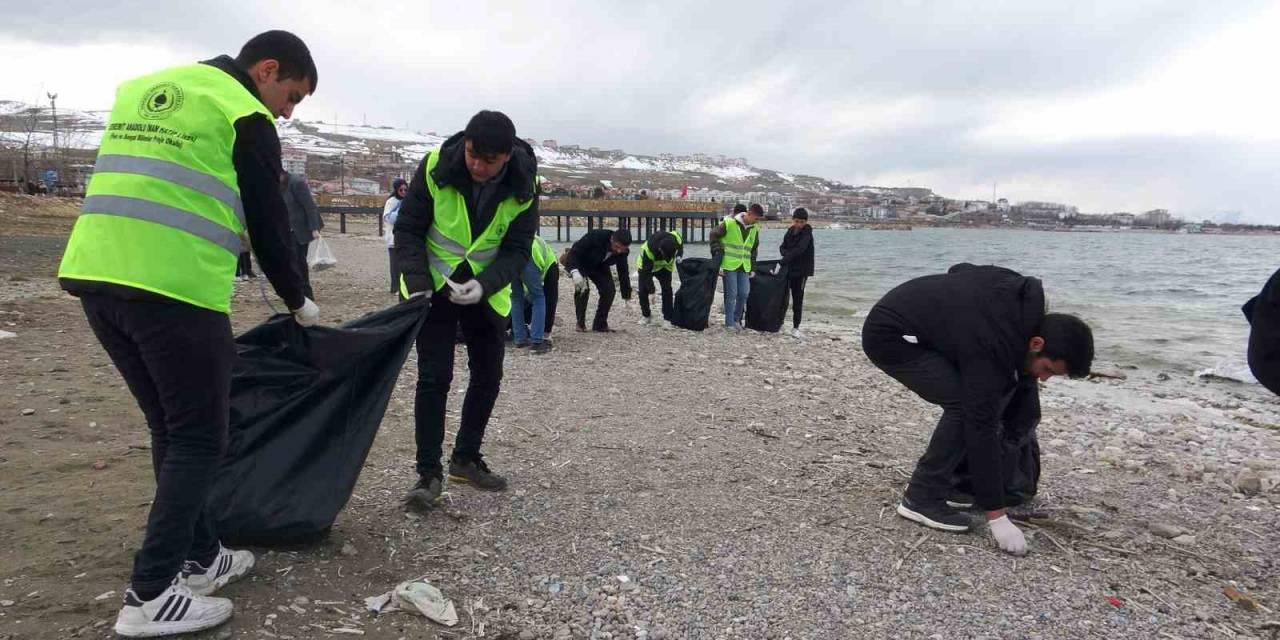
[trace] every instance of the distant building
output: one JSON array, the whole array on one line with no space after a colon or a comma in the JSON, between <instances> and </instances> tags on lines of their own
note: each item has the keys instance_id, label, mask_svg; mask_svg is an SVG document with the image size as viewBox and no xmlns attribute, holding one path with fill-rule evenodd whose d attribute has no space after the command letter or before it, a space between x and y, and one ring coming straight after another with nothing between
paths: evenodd
<instances>
[{"instance_id":1,"label":"distant building","mask_svg":"<svg viewBox=\"0 0 1280 640\"><path fill-rule=\"evenodd\" d=\"M542 141L542 146L554 150L558 150L559 146L558 142L554 139L547 139Z\"/></svg>"},{"instance_id":2,"label":"distant building","mask_svg":"<svg viewBox=\"0 0 1280 640\"><path fill-rule=\"evenodd\" d=\"M302 176L306 176L307 162L308 158L306 153L302 151L294 149L284 149L282 152L282 166L285 171L293 175Z\"/></svg>"},{"instance_id":3,"label":"distant building","mask_svg":"<svg viewBox=\"0 0 1280 640\"><path fill-rule=\"evenodd\" d=\"M1003 213L1007 213L1011 210L1010 204L1007 199L1001 198L997 200L996 208L999 212Z\"/></svg>"},{"instance_id":4,"label":"distant building","mask_svg":"<svg viewBox=\"0 0 1280 640\"><path fill-rule=\"evenodd\" d=\"M1156 209L1145 212L1138 217L1137 222L1142 225L1153 227L1161 227L1169 225L1172 219L1170 213L1165 209Z\"/></svg>"},{"instance_id":5,"label":"distant building","mask_svg":"<svg viewBox=\"0 0 1280 640\"><path fill-rule=\"evenodd\" d=\"M1135 222L1135 218L1134 214L1123 212L1119 213L1116 213L1111 216L1113 223L1122 228L1130 228L1134 226Z\"/></svg>"}]
</instances>

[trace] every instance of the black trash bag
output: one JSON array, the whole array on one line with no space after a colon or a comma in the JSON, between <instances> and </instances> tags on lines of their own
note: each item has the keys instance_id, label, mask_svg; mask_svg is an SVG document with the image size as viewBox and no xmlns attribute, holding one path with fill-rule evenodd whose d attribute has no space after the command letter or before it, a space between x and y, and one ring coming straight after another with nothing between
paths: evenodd
<instances>
[{"instance_id":1,"label":"black trash bag","mask_svg":"<svg viewBox=\"0 0 1280 640\"><path fill-rule=\"evenodd\" d=\"M1248 365L1255 378L1270 391L1280 395L1280 271L1276 271L1269 279L1260 293L1245 304L1241 309L1251 325L1247 354Z\"/></svg>"},{"instance_id":2,"label":"black trash bag","mask_svg":"<svg viewBox=\"0 0 1280 640\"><path fill-rule=\"evenodd\" d=\"M674 296L673 312L671 321L673 325L695 331L704 331L708 326L710 313L716 290L718 275L718 265L706 258L685 258L676 266L680 280L680 286Z\"/></svg>"},{"instance_id":3,"label":"black trash bag","mask_svg":"<svg viewBox=\"0 0 1280 640\"><path fill-rule=\"evenodd\" d=\"M1004 400L1001 423L1001 456L1005 506L1011 507L1025 504L1037 494L1041 469L1037 430L1041 415L1038 381L1035 376L1019 376L1016 387ZM957 492L973 495L973 489L966 462L957 469Z\"/></svg>"},{"instance_id":4,"label":"black trash bag","mask_svg":"<svg viewBox=\"0 0 1280 640\"><path fill-rule=\"evenodd\" d=\"M231 382L229 446L209 497L209 511L221 540L232 545L268 546L306 544L323 538L350 497L382 419L402 367L429 309L429 299L423 297L370 314L340 327L300 327L289 315L278 315L236 338L238 356Z\"/></svg>"},{"instance_id":5,"label":"black trash bag","mask_svg":"<svg viewBox=\"0 0 1280 640\"><path fill-rule=\"evenodd\" d=\"M755 277L751 281L745 317L746 327L753 330L768 332L778 332L783 326L789 305L788 268L784 266L777 275L772 275L772 269L780 262L776 260L758 261L754 264Z\"/></svg>"}]
</instances>

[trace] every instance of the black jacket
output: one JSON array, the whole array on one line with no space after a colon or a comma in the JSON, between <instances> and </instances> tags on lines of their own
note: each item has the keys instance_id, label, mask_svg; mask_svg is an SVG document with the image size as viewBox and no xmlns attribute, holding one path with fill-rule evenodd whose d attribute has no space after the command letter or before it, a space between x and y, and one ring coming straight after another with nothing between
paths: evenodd
<instances>
[{"instance_id":1,"label":"black jacket","mask_svg":"<svg viewBox=\"0 0 1280 640\"><path fill-rule=\"evenodd\" d=\"M667 261L683 256L683 244L672 233L665 231L658 231L648 238L646 242L655 259ZM643 274L653 270L653 261L639 249L640 253L638 273Z\"/></svg>"},{"instance_id":2,"label":"black jacket","mask_svg":"<svg viewBox=\"0 0 1280 640\"><path fill-rule=\"evenodd\" d=\"M283 195L288 213L295 243L301 245L308 245L313 239L312 233L323 229L324 225L316 204L306 180L301 176L287 174Z\"/></svg>"},{"instance_id":3,"label":"black jacket","mask_svg":"<svg viewBox=\"0 0 1280 640\"><path fill-rule=\"evenodd\" d=\"M614 254L610 252L610 240L615 230L609 229L596 229L586 233L571 246L566 258L566 267L568 271L578 270L585 272L605 271L610 266L615 266L623 300L629 300L631 296L631 289L628 260L630 253Z\"/></svg>"},{"instance_id":4,"label":"black jacket","mask_svg":"<svg viewBox=\"0 0 1280 640\"><path fill-rule=\"evenodd\" d=\"M427 232L434 220L434 203L425 180L432 179L439 188L454 187L465 199L471 229L478 234L492 222L499 204L508 197L514 196L520 202L533 201L530 207L516 217L506 231L493 262L479 274L474 274L466 263L461 264L449 279L461 283L473 278L481 284L486 297L511 283L531 257L531 245L539 223L538 204L535 181L537 166L533 149L524 141L516 140L511 157L492 195L478 211L473 194L473 182L465 164L463 132L459 132L446 141L438 151L440 159L430 176L424 176L426 156L420 163L412 177L407 195L403 200L393 229L395 260L410 293L433 290L433 284L428 270L426 242Z\"/></svg>"},{"instance_id":5,"label":"black jacket","mask_svg":"<svg viewBox=\"0 0 1280 640\"><path fill-rule=\"evenodd\" d=\"M897 363L918 356L918 348L906 342L901 336L916 336L919 346L941 353L957 366L963 385L966 450L978 505L991 509L1003 504L1004 489L1001 477L1000 410L1002 398L1012 391L1024 366L1030 338L1036 336L1045 314L1045 298L1041 281L999 266L954 265L947 274L926 276L907 281L890 291L874 306L863 332L868 357L877 362Z\"/></svg>"},{"instance_id":6,"label":"black jacket","mask_svg":"<svg viewBox=\"0 0 1280 640\"><path fill-rule=\"evenodd\" d=\"M275 125L262 114L252 114L235 121L236 137L232 155L252 249L261 267L277 294L290 309L301 308L304 299L302 275L295 260L295 249L282 192L282 152ZM106 293L122 299L174 303L179 301L157 294L123 285L61 278L61 287L73 295L97 292ZM235 78L253 95L261 99L255 84L245 71L241 70L230 56L224 55L201 63L218 68Z\"/></svg>"},{"instance_id":7,"label":"black jacket","mask_svg":"<svg viewBox=\"0 0 1280 640\"><path fill-rule=\"evenodd\" d=\"M799 229L789 227L779 248L781 256L781 264L789 267L788 278L797 278L812 277L814 273L814 248L811 225L806 224Z\"/></svg>"}]
</instances>

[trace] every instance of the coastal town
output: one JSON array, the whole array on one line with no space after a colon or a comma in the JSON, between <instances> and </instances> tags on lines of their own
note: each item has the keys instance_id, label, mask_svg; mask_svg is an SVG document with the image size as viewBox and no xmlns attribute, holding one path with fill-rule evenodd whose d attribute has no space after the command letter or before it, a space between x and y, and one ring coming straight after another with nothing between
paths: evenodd
<instances>
[{"instance_id":1,"label":"coastal town","mask_svg":"<svg viewBox=\"0 0 1280 640\"><path fill-rule=\"evenodd\" d=\"M744 158L704 153L645 156L612 149L525 137L539 159L545 195L553 198L623 200L681 200L698 203L763 204L768 219L786 218L795 207L806 207L818 225L839 228L909 229L916 227L1001 227L1061 231L1133 231L1199 233L1278 233L1280 227L1193 219L1162 208L1140 211L1086 212L1068 203L1011 200L997 196L983 200L952 198L921 186L895 187L852 185L833 180L754 167ZM395 178L408 178L425 152L443 142L447 135L384 126L291 120L281 125L284 170L304 177L322 202L357 202L359 196L385 199ZM101 111L58 110L54 101L40 105L0 100L0 191L79 196L93 173L93 160L108 113Z\"/></svg>"}]
</instances>

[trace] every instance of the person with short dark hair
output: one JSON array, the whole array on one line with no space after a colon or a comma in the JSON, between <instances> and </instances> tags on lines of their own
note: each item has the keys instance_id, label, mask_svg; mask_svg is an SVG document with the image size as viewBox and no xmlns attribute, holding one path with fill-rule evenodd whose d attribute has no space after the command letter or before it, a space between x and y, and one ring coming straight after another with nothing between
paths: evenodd
<instances>
[{"instance_id":1,"label":"person with short dark hair","mask_svg":"<svg viewBox=\"0 0 1280 640\"><path fill-rule=\"evenodd\" d=\"M627 257L633 239L629 230L595 229L585 234L570 247L565 263L575 287L574 300L578 331L583 332L587 331L585 319L590 293L588 281L595 284L599 298L591 330L598 332L612 332L608 322L610 310L616 293L613 277L609 272L610 265L615 268L623 299L629 301L631 297L631 287Z\"/></svg>"},{"instance_id":2,"label":"person with short dark hair","mask_svg":"<svg viewBox=\"0 0 1280 640\"><path fill-rule=\"evenodd\" d=\"M314 291L309 278L308 251L310 243L320 237L319 232L325 227L305 177L284 172L283 194L295 245L298 269L303 279L304 293L308 298L315 300Z\"/></svg>"},{"instance_id":3,"label":"person with short dark hair","mask_svg":"<svg viewBox=\"0 0 1280 640\"><path fill-rule=\"evenodd\" d=\"M805 289L808 278L814 276L814 246L812 229L808 223L808 212L804 207L794 209L792 221L780 246L781 259L775 267L775 273L783 268L787 268L787 277L793 323L792 337L800 340L804 337L800 330Z\"/></svg>"},{"instance_id":4,"label":"person with short dark hair","mask_svg":"<svg viewBox=\"0 0 1280 640\"><path fill-rule=\"evenodd\" d=\"M656 278L661 288L661 301L662 323L665 328L670 328L674 305L672 280L676 265L682 258L684 249L682 236L679 231L657 231L641 245L636 262L638 270L639 298L642 317L641 324L650 324L651 316L649 296L655 292L654 279Z\"/></svg>"},{"instance_id":5,"label":"person with short dark hair","mask_svg":"<svg viewBox=\"0 0 1280 640\"><path fill-rule=\"evenodd\" d=\"M413 175L394 226L394 248L400 272L400 293L405 299L430 295L430 310L417 338L419 376L415 396L416 470L420 479L405 497L409 507L429 510L441 501L443 474L441 463L447 401L453 377L455 341L460 328L467 351L470 376L449 467L449 480L489 491L505 491L508 480L491 470L479 450L499 392L503 371L506 326L512 303L511 282L530 260L532 243L538 227L537 161L531 146L516 136L514 123L501 111L479 111L464 128L425 156Z\"/></svg>"},{"instance_id":6,"label":"person with short dark hair","mask_svg":"<svg viewBox=\"0 0 1280 640\"><path fill-rule=\"evenodd\" d=\"M973 504L985 513L989 529L1002 550L1017 555L1025 554L1025 537L1006 515L1007 502L1002 469L1001 422L1004 407L1017 389L1019 378L1032 377L1045 381L1054 376L1084 377L1089 373L1094 355L1091 327L1075 316L1046 312L1046 300L1041 281L1001 267L958 264L945 273L912 279L888 292L867 315L862 332L862 348L872 363L928 402L944 408L924 455L920 458L896 512L903 517L934 529L963 533L971 527L970 519L950 506ZM957 495L957 469L966 464L973 492L972 498Z\"/></svg>"},{"instance_id":7,"label":"person with short dark hair","mask_svg":"<svg viewBox=\"0 0 1280 640\"><path fill-rule=\"evenodd\" d=\"M758 222L764 215L763 206L753 203L748 207L741 204L735 205L733 216L727 216L711 233L709 238L712 262L719 265L724 287L723 293L725 317L724 331L741 331L745 329L744 321L750 290L750 281L755 275L753 266L758 252Z\"/></svg>"},{"instance_id":8,"label":"person with short dark hair","mask_svg":"<svg viewBox=\"0 0 1280 640\"><path fill-rule=\"evenodd\" d=\"M392 183L392 193L385 202L382 217L385 230L384 234L389 256L390 272L390 293L397 293L399 285L399 274L394 249L394 226L397 219L400 207L404 198L408 192L408 182L401 178L395 178Z\"/></svg>"},{"instance_id":9,"label":"person with short dark hair","mask_svg":"<svg viewBox=\"0 0 1280 640\"><path fill-rule=\"evenodd\" d=\"M253 553L222 547L206 503L229 434L231 370L237 355L229 317L234 278L245 230L261 268L300 326L319 322L319 309L304 292L281 190L281 149L274 119L290 117L295 106L315 90L317 74L307 46L293 34L273 30L250 39L235 59L227 56L164 70L120 84L83 205L59 268L60 286L80 299L91 329L132 392L151 432L151 451L156 490L114 631L125 637L156 637L196 631L221 624L232 616L232 601L209 596L254 568ZM126 134L130 130L153 131L149 136Z\"/></svg>"}]
</instances>

